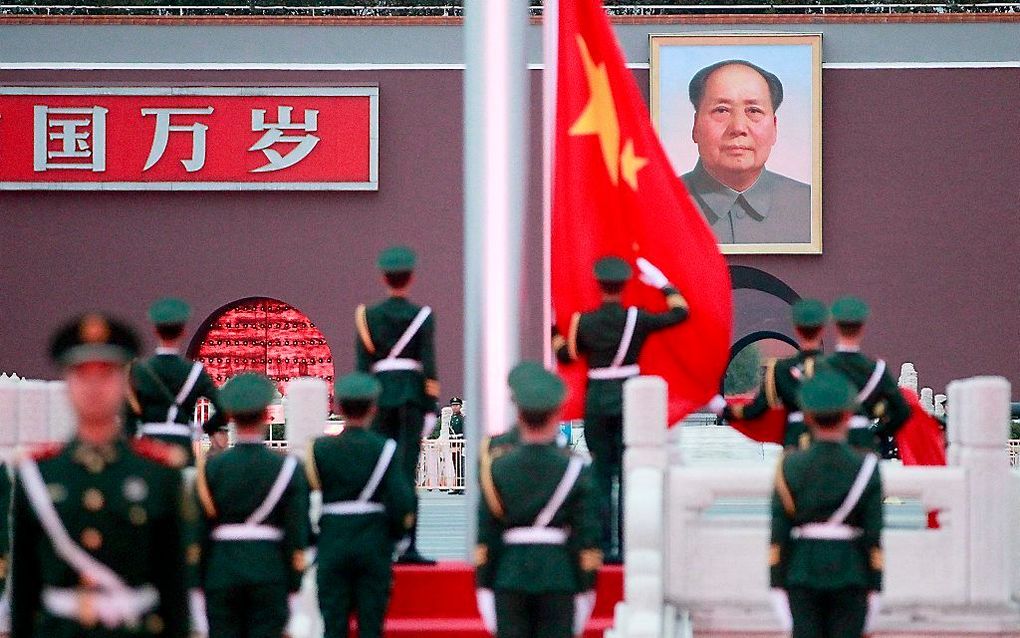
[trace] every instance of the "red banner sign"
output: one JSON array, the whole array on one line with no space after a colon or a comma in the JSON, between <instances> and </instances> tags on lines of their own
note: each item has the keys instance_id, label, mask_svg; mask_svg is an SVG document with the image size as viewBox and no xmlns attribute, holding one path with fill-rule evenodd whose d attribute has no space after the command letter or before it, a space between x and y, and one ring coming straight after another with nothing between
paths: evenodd
<instances>
[{"instance_id":1,"label":"red banner sign","mask_svg":"<svg viewBox=\"0 0 1020 638\"><path fill-rule=\"evenodd\" d=\"M97 190L378 190L378 87L304 88L206 87L85 88L0 87L0 189Z\"/></svg>"}]
</instances>

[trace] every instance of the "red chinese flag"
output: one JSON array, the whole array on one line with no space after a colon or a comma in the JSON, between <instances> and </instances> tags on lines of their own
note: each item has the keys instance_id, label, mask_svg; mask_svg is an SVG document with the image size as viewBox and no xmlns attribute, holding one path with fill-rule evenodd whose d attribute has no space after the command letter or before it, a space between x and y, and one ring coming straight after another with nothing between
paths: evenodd
<instances>
[{"instance_id":1,"label":"red chinese flag","mask_svg":"<svg viewBox=\"0 0 1020 638\"><path fill-rule=\"evenodd\" d=\"M682 325L655 334L647 341L640 358L641 374L662 376L669 385L669 417L672 424L706 403L717 391L728 361L731 330L731 289L728 268L717 247L716 239L673 169L652 127L647 106L629 69L599 0L560 0L559 9L557 100L554 146L551 257L552 299L556 322L565 335L573 312L593 310L601 301L593 273L594 261L613 254L634 263L640 255L662 270L688 301L691 315ZM570 389L565 418L582 417L587 365L577 363L560 367ZM624 292L624 303L655 311L666 309L662 292L633 280Z\"/></svg>"},{"instance_id":2,"label":"red chinese flag","mask_svg":"<svg viewBox=\"0 0 1020 638\"><path fill-rule=\"evenodd\" d=\"M910 407L911 412L910 416L895 436L901 459L904 465L946 465L944 437L938 421L923 409L915 392L906 388L900 388L901 392Z\"/></svg>"},{"instance_id":3,"label":"red chinese flag","mask_svg":"<svg viewBox=\"0 0 1020 638\"><path fill-rule=\"evenodd\" d=\"M734 419L727 422L731 427L748 438L757 442L783 444L788 415L787 411L783 408L769 408L759 417L755 419ZM747 401L729 401L731 407Z\"/></svg>"}]
</instances>

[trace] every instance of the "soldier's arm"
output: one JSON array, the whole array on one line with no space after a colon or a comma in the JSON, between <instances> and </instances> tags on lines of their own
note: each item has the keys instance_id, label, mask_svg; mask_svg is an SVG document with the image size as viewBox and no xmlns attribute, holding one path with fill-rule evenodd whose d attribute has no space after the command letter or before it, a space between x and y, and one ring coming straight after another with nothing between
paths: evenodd
<instances>
[{"instance_id":1,"label":"soldier's arm","mask_svg":"<svg viewBox=\"0 0 1020 638\"><path fill-rule=\"evenodd\" d=\"M211 376L203 369L198 382L198 391L196 396L205 397L211 404L214 410L209 420L203 426L203 430L207 435L211 435L227 427L226 414L219 402L219 392Z\"/></svg>"},{"instance_id":2,"label":"soldier's arm","mask_svg":"<svg viewBox=\"0 0 1020 638\"><path fill-rule=\"evenodd\" d=\"M13 499L12 524L12 541L18 548L15 558L11 566L11 634L13 638L28 638L35 635L34 624L36 614L40 611L41 577L41 568L37 550L38 543L46 542L44 534L37 520L19 479L15 484Z\"/></svg>"},{"instance_id":3,"label":"soldier's arm","mask_svg":"<svg viewBox=\"0 0 1020 638\"><path fill-rule=\"evenodd\" d=\"M435 314L430 314L421 329L420 355L425 379L426 411L439 414L438 401L440 390L436 365L434 344L435 322Z\"/></svg>"},{"instance_id":4,"label":"soldier's arm","mask_svg":"<svg viewBox=\"0 0 1020 638\"><path fill-rule=\"evenodd\" d=\"M580 591L588 591L594 589L597 574L603 563L603 557L600 547L600 524L598 516L598 500L590 466L583 469L575 487L576 496L573 502L570 520L573 538L571 543L578 549L577 560Z\"/></svg>"},{"instance_id":5,"label":"soldier's arm","mask_svg":"<svg viewBox=\"0 0 1020 638\"><path fill-rule=\"evenodd\" d=\"M784 473L784 460L781 459L777 468L777 472L771 505L771 536L769 552L770 588L786 589L785 576L785 569L788 558L790 535L792 527L792 517L795 511L795 506Z\"/></svg>"},{"instance_id":6,"label":"soldier's arm","mask_svg":"<svg viewBox=\"0 0 1020 638\"><path fill-rule=\"evenodd\" d=\"M565 364L573 361L577 359L581 350L581 346L579 342L580 323L581 313L574 313L571 317L567 335L565 336L559 333L557 326L554 323L551 328L552 332L552 347L558 361Z\"/></svg>"},{"instance_id":7,"label":"soldier's arm","mask_svg":"<svg viewBox=\"0 0 1020 638\"><path fill-rule=\"evenodd\" d=\"M476 571L476 586L481 589L493 589L500 555L502 547L502 527L484 499L479 499L477 541L475 546L474 559Z\"/></svg>"},{"instance_id":8,"label":"soldier's arm","mask_svg":"<svg viewBox=\"0 0 1020 638\"><path fill-rule=\"evenodd\" d=\"M758 392L752 401L744 405L732 406L726 405L721 416L728 421L733 420L752 420L760 417L771 407L778 407L779 399L775 387L776 365L775 360L770 360L766 366Z\"/></svg>"},{"instance_id":9,"label":"soldier's arm","mask_svg":"<svg viewBox=\"0 0 1020 638\"><path fill-rule=\"evenodd\" d=\"M303 464L299 464L290 482L284 512L284 555L289 561L288 591L295 594L300 588L303 575L306 568L305 551L309 545L310 528L309 509L309 489Z\"/></svg>"},{"instance_id":10,"label":"soldier's arm","mask_svg":"<svg viewBox=\"0 0 1020 638\"><path fill-rule=\"evenodd\" d=\"M365 305L359 305L355 312L355 321L357 332L356 344L355 348L356 352L356 360L355 364L358 372L371 373L372 356L375 352L375 348L369 328L367 318L367 311Z\"/></svg>"},{"instance_id":11,"label":"soldier's arm","mask_svg":"<svg viewBox=\"0 0 1020 638\"><path fill-rule=\"evenodd\" d=\"M684 321L689 315L689 308L686 300L673 285L668 285L661 289L666 298L667 307L666 311L655 313L642 310L639 315L639 324L645 332L653 332L674 326Z\"/></svg>"},{"instance_id":12,"label":"soldier's arm","mask_svg":"<svg viewBox=\"0 0 1020 638\"><path fill-rule=\"evenodd\" d=\"M161 549L153 553L153 584L159 592L159 615L165 627L163 635L169 638L184 638L189 633L190 621L188 610L187 581L189 574L187 548L190 537L185 520L188 515L184 498L184 482L180 471L168 468L161 469L163 485L160 491L166 501L161 520L153 520L151 524L152 534L152 547Z\"/></svg>"},{"instance_id":13,"label":"soldier's arm","mask_svg":"<svg viewBox=\"0 0 1020 638\"><path fill-rule=\"evenodd\" d=\"M910 416L910 408L900 391L896 382L887 371L880 382L880 393L881 397L872 410L872 416L878 418L877 434L881 436L891 436L897 433Z\"/></svg>"},{"instance_id":14,"label":"soldier's arm","mask_svg":"<svg viewBox=\"0 0 1020 638\"><path fill-rule=\"evenodd\" d=\"M861 545L865 552L868 566L869 590L880 591L882 587L884 560L881 545L881 536L883 525L883 489L879 469L876 468L864 493L861 500L862 530Z\"/></svg>"}]
</instances>

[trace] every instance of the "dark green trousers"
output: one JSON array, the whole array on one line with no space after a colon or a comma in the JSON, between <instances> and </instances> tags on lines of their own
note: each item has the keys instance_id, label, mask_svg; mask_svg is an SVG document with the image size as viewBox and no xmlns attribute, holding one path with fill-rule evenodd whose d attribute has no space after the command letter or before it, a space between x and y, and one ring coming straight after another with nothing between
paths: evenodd
<instances>
[{"instance_id":1,"label":"dark green trousers","mask_svg":"<svg viewBox=\"0 0 1020 638\"><path fill-rule=\"evenodd\" d=\"M396 407L379 408L371 428L381 435L396 441L397 448L392 462L400 468L415 494L415 524L410 533L410 544L407 553L416 552L416 542L418 503L416 488L417 468L421 452L421 435L424 424L424 412L421 407L413 404L406 404Z\"/></svg>"},{"instance_id":2,"label":"dark green trousers","mask_svg":"<svg viewBox=\"0 0 1020 638\"><path fill-rule=\"evenodd\" d=\"M497 631L496 638L573 638L574 602L574 595L569 593L549 593L533 594L504 590L495 590L495 600L497 623Z\"/></svg>"},{"instance_id":3,"label":"dark green trousers","mask_svg":"<svg viewBox=\"0 0 1020 638\"><path fill-rule=\"evenodd\" d=\"M392 578L392 562L389 554L372 554L356 552L328 564L319 564L317 574L318 600L325 627L323 638L347 638L349 634L349 625L352 614L357 617L360 638L382 638L384 618L390 597Z\"/></svg>"},{"instance_id":4,"label":"dark green trousers","mask_svg":"<svg viewBox=\"0 0 1020 638\"><path fill-rule=\"evenodd\" d=\"M206 591L206 601L209 624L209 638L280 638L289 618L288 591L285 583L259 585L247 585Z\"/></svg>"},{"instance_id":5,"label":"dark green trousers","mask_svg":"<svg viewBox=\"0 0 1020 638\"><path fill-rule=\"evenodd\" d=\"M834 590L818 590L792 586L788 591L790 608L793 619L793 627L792 638L862 638L867 612L867 591L861 588L849 588Z\"/></svg>"},{"instance_id":6,"label":"dark green trousers","mask_svg":"<svg viewBox=\"0 0 1020 638\"><path fill-rule=\"evenodd\" d=\"M602 531L601 540L602 550L606 556L623 555L623 456L624 448L622 428L622 415L585 417L584 428L586 444L592 457L592 470L595 480ZM618 485L618 492L614 497L613 488L614 478ZM612 532L614 521L616 525L616 533Z\"/></svg>"}]
</instances>

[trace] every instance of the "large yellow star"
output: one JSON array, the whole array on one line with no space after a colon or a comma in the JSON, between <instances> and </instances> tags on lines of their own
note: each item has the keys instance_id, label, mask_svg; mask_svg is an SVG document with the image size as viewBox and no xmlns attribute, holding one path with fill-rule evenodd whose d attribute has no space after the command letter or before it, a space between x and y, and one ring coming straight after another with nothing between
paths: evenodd
<instances>
[{"instance_id":1,"label":"large yellow star","mask_svg":"<svg viewBox=\"0 0 1020 638\"><path fill-rule=\"evenodd\" d=\"M591 96L589 101L581 114L569 130L571 136L598 135L605 164L613 185L618 184L619 166L620 128L611 87L605 63L595 64L584 39L578 34L577 39Z\"/></svg>"},{"instance_id":2,"label":"large yellow star","mask_svg":"<svg viewBox=\"0 0 1020 638\"><path fill-rule=\"evenodd\" d=\"M637 156L635 153L633 139L628 139L625 145L620 159L622 176L625 182L630 186L632 190L637 191L638 187L637 173L650 162L647 158Z\"/></svg>"}]
</instances>

